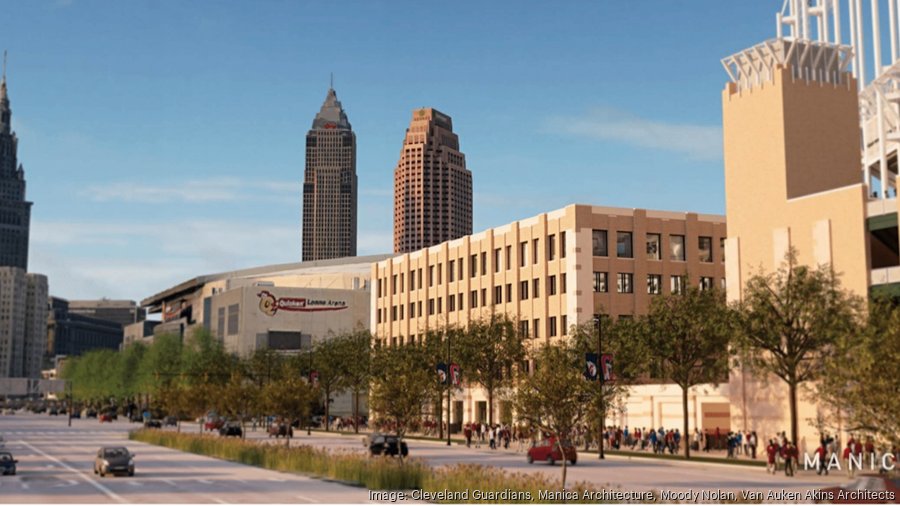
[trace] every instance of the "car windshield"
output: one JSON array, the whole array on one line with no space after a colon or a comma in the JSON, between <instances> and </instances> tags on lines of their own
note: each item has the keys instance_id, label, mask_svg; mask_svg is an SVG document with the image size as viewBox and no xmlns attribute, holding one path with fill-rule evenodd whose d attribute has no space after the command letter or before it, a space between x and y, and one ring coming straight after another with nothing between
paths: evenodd
<instances>
[{"instance_id":1,"label":"car windshield","mask_svg":"<svg viewBox=\"0 0 900 506\"><path fill-rule=\"evenodd\" d=\"M119 458L127 456L128 454L127 450L123 448L113 448L111 449L106 449L104 453L104 457L109 459L110 458Z\"/></svg>"}]
</instances>

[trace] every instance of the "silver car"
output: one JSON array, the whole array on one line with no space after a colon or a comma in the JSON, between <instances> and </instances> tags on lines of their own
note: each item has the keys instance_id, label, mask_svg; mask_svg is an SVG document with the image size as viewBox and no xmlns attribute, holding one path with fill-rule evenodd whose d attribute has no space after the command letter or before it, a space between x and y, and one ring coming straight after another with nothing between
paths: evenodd
<instances>
[{"instance_id":1,"label":"silver car","mask_svg":"<svg viewBox=\"0 0 900 506\"><path fill-rule=\"evenodd\" d=\"M98 450L94 464L94 474L99 474L102 478L107 474L126 474L129 476L134 476L134 454L130 453L128 449L124 447L103 447Z\"/></svg>"}]
</instances>

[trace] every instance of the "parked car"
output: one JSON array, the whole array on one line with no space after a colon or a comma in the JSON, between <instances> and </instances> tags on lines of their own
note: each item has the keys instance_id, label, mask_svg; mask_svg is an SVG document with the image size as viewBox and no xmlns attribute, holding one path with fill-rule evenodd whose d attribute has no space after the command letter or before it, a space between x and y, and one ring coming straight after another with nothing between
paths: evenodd
<instances>
[{"instance_id":1,"label":"parked car","mask_svg":"<svg viewBox=\"0 0 900 506\"><path fill-rule=\"evenodd\" d=\"M163 425L166 426L177 426L177 418L173 416L166 416L163 420Z\"/></svg>"},{"instance_id":2,"label":"parked car","mask_svg":"<svg viewBox=\"0 0 900 506\"><path fill-rule=\"evenodd\" d=\"M144 423L144 428L150 428L161 429L162 427L162 423L160 420L156 419L152 419L145 422Z\"/></svg>"},{"instance_id":3,"label":"parked car","mask_svg":"<svg viewBox=\"0 0 900 506\"><path fill-rule=\"evenodd\" d=\"M388 456L396 456L401 455L404 457L408 456L408 447L405 441L401 442L397 436L393 435L387 435L379 433L373 433L364 439L364 444L368 449L369 453L373 456L379 455Z\"/></svg>"},{"instance_id":4,"label":"parked car","mask_svg":"<svg viewBox=\"0 0 900 506\"><path fill-rule=\"evenodd\" d=\"M276 422L271 425L268 430L268 435L271 439L271 437L293 437L293 428L286 423Z\"/></svg>"},{"instance_id":5,"label":"parked car","mask_svg":"<svg viewBox=\"0 0 900 506\"><path fill-rule=\"evenodd\" d=\"M842 486L825 488L820 490L820 497L827 498L816 502L823 502L841 504L866 503L896 503L900 498L900 478L877 474L861 474L857 479L850 483ZM860 492L893 492L894 500L886 500L872 499L865 496L853 497Z\"/></svg>"},{"instance_id":6,"label":"parked car","mask_svg":"<svg viewBox=\"0 0 900 506\"><path fill-rule=\"evenodd\" d=\"M114 419L115 418L113 414L108 413L104 413L99 415L99 422L102 423L107 422L111 423Z\"/></svg>"},{"instance_id":7,"label":"parked car","mask_svg":"<svg viewBox=\"0 0 900 506\"><path fill-rule=\"evenodd\" d=\"M96 410L92 409L87 409L85 413L85 418L97 418L98 414Z\"/></svg>"},{"instance_id":8,"label":"parked car","mask_svg":"<svg viewBox=\"0 0 900 506\"><path fill-rule=\"evenodd\" d=\"M81 419L81 412L77 410L73 410L71 413L71 418Z\"/></svg>"},{"instance_id":9,"label":"parked car","mask_svg":"<svg viewBox=\"0 0 900 506\"><path fill-rule=\"evenodd\" d=\"M563 455L560 451L559 446L555 437L552 437L538 441L528 450L527 457L527 462L530 464L536 461L545 461L550 465L554 465L556 461L563 461ZM577 452L574 446L568 441L563 441L562 445L565 452L565 460L569 461L571 465L577 464Z\"/></svg>"},{"instance_id":10,"label":"parked car","mask_svg":"<svg viewBox=\"0 0 900 506\"><path fill-rule=\"evenodd\" d=\"M11 453L2 451L0 451L0 475L15 475L17 470L17 466L18 460L14 459Z\"/></svg>"},{"instance_id":11,"label":"parked car","mask_svg":"<svg viewBox=\"0 0 900 506\"><path fill-rule=\"evenodd\" d=\"M210 431L215 431L220 429L224 425L225 421L221 418L216 418L218 419L213 419L206 421L204 425L204 429Z\"/></svg>"},{"instance_id":12,"label":"parked car","mask_svg":"<svg viewBox=\"0 0 900 506\"><path fill-rule=\"evenodd\" d=\"M226 422L219 430L220 436L227 437L231 436L238 437L242 437L243 431L240 423L236 422Z\"/></svg>"},{"instance_id":13,"label":"parked car","mask_svg":"<svg viewBox=\"0 0 900 506\"><path fill-rule=\"evenodd\" d=\"M97 453L94 464L94 474L99 474L102 478L107 474L126 474L129 476L134 476L134 455L126 447L101 447Z\"/></svg>"},{"instance_id":14,"label":"parked car","mask_svg":"<svg viewBox=\"0 0 900 506\"><path fill-rule=\"evenodd\" d=\"M57 416L59 415L59 411L58 408L54 407L51 407L48 412L48 415L51 416Z\"/></svg>"}]
</instances>

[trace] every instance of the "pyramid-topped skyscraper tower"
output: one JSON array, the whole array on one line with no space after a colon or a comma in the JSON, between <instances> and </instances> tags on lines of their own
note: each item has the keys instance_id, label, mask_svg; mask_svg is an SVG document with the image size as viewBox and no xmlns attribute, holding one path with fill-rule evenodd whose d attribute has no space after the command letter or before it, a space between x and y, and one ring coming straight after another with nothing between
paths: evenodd
<instances>
[{"instance_id":1,"label":"pyramid-topped skyscraper tower","mask_svg":"<svg viewBox=\"0 0 900 506\"><path fill-rule=\"evenodd\" d=\"M3 73L0 79L0 267L17 267L27 271L29 239L31 202L25 200L26 184L22 165L18 163L17 154L18 140L11 126L11 110L7 87L5 57L4 53Z\"/></svg>"}]
</instances>

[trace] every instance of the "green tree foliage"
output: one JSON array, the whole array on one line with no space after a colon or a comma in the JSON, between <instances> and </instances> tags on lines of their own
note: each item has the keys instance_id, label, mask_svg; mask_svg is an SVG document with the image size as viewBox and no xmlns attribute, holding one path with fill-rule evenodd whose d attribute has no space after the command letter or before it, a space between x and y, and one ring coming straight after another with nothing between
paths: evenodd
<instances>
[{"instance_id":1,"label":"green tree foliage","mask_svg":"<svg viewBox=\"0 0 900 506\"><path fill-rule=\"evenodd\" d=\"M338 336L336 344L338 354L342 359L339 366L345 389L351 393L353 405L354 431L358 433L359 429L360 409L360 398L367 392L371 378L371 346L372 336L370 332L363 328L358 328L352 332Z\"/></svg>"},{"instance_id":2,"label":"green tree foliage","mask_svg":"<svg viewBox=\"0 0 900 506\"><path fill-rule=\"evenodd\" d=\"M735 328L734 319L726 303L724 293L718 290L701 290L696 287L688 287L684 294L668 294L655 297L651 303L646 320L645 344L657 361L659 379L666 379L678 385L682 390L684 455L690 458L688 403L688 392L690 387L704 383L714 383L727 376L729 345Z\"/></svg>"},{"instance_id":3,"label":"green tree foliage","mask_svg":"<svg viewBox=\"0 0 900 506\"><path fill-rule=\"evenodd\" d=\"M801 385L821 378L824 364L840 339L857 334L861 301L840 286L839 278L826 266L815 268L797 264L795 252L790 251L778 272L753 276L746 284L740 322L738 346L741 351L741 359L754 370L773 374L788 385L791 423L791 440L796 443L798 436L797 392Z\"/></svg>"},{"instance_id":4,"label":"green tree foliage","mask_svg":"<svg viewBox=\"0 0 900 506\"><path fill-rule=\"evenodd\" d=\"M369 399L370 408L380 420L392 423L395 427L397 435L400 441L413 424L421 418L423 404L429 397L434 379L433 365L427 363L427 356L422 346L414 345L384 346L373 349L372 366L372 381Z\"/></svg>"},{"instance_id":5,"label":"green tree foliage","mask_svg":"<svg viewBox=\"0 0 900 506\"><path fill-rule=\"evenodd\" d=\"M583 355L579 357L581 352L569 342L560 342L546 345L536 353L534 370L530 374L524 373L517 375L517 389L514 398L514 404L519 417L533 427L556 437L560 452L564 456L563 440L571 435L574 428L583 421L588 413L591 396L597 391L583 376ZM567 467L565 458L562 458L562 488L565 489Z\"/></svg>"},{"instance_id":6,"label":"green tree foliage","mask_svg":"<svg viewBox=\"0 0 900 506\"><path fill-rule=\"evenodd\" d=\"M309 382L307 378L302 377L294 362L289 360L282 360L276 373L278 380L269 382L264 386L260 392L264 408L269 412L278 416L289 426L295 419L308 420L311 414L311 406L313 401L319 393ZM290 446L290 436L291 430L289 429L286 445Z\"/></svg>"},{"instance_id":7,"label":"green tree foliage","mask_svg":"<svg viewBox=\"0 0 900 506\"><path fill-rule=\"evenodd\" d=\"M345 355L346 348L343 344L343 338L336 336L331 336L316 343L313 350L313 369L317 374L318 389L322 397L325 415L325 430L330 431L330 406L332 398L345 389L345 378L344 374L346 370L345 363L350 357Z\"/></svg>"},{"instance_id":8,"label":"green tree foliage","mask_svg":"<svg viewBox=\"0 0 900 506\"><path fill-rule=\"evenodd\" d=\"M900 444L900 403L897 399L899 383L895 369L900 361L900 309L895 302L880 297L871 302L866 326L857 334L846 333L838 337L835 347L835 353L829 355L824 362L822 378L818 386L819 395L831 406L841 411L851 431L862 430L876 434L881 441L888 444Z\"/></svg>"},{"instance_id":9,"label":"green tree foliage","mask_svg":"<svg viewBox=\"0 0 900 506\"><path fill-rule=\"evenodd\" d=\"M457 362L462 362L462 346L466 346L464 334L465 331L453 326L445 326L444 328L430 330L426 333L422 342L418 344L424 356L423 361L425 366L430 368L431 374L427 397L423 401L424 405L432 407L431 413L438 425L438 438L444 439L444 425L440 422L444 419L445 401L449 389L455 388L448 382L443 382L437 372L437 365L442 363ZM448 412L446 419L450 418Z\"/></svg>"},{"instance_id":10,"label":"green tree foliage","mask_svg":"<svg viewBox=\"0 0 900 506\"><path fill-rule=\"evenodd\" d=\"M460 364L467 382L480 385L486 392L488 399L488 410L489 424L494 425L494 400L498 392L513 386L513 369L525 359L525 349L522 338L518 332L514 321L504 314L497 315L493 314L486 318L471 321L463 331L458 333Z\"/></svg>"}]
</instances>

